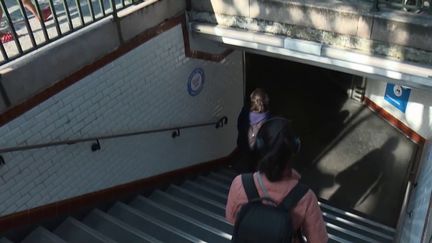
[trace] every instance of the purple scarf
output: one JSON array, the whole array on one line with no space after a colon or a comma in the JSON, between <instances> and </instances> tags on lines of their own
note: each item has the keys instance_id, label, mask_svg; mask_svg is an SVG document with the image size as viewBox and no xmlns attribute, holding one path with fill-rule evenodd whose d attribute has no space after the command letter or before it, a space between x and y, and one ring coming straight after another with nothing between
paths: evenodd
<instances>
[{"instance_id":1,"label":"purple scarf","mask_svg":"<svg viewBox=\"0 0 432 243\"><path fill-rule=\"evenodd\" d=\"M260 122L268 119L270 115L270 113L268 112L261 113L255 112L251 112L250 111L249 116L250 125L254 125Z\"/></svg>"}]
</instances>

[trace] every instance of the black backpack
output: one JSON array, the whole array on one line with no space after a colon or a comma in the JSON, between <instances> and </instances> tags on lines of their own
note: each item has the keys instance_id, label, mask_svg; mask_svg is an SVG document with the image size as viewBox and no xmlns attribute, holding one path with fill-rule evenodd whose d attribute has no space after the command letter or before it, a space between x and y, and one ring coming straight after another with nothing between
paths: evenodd
<instances>
[{"instance_id":1,"label":"black backpack","mask_svg":"<svg viewBox=\"0 0 432 243\"><path fill-rule=\"evenodd\" d=\"M248 198L248 203L242 206L237 216L232 239L232 242L239 243L249 242L247 243L257 242L261 243L292 242L293 237L301 237L300 232L295 232L292 224L291 215L292 208L296 205L299 200L305 195L309 188L303 184L299 183L293 188L280 204L276 206L273 200L269 198L260 198L254 182L253 173L241 175L243 185ZM264 201L272 202L274 205L263 204Z\"/></svg>"}]
</instances>

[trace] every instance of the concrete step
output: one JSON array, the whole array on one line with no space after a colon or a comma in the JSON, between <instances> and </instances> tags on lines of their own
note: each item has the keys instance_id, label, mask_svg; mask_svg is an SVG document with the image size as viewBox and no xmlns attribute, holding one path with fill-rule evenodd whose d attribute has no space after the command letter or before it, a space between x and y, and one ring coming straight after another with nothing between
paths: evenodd
<instances>
[{"instance_id":1,"label":"concrete step","mask_svg":"<svg viewBox=\"0 0 432 243\"><path fill-rule=\"evenodd\" d=\"M221 193L210 188L204 185L200 184L190 181L185 181L181 186L181 187L189 190L201 196L202 197L218 202L224 205L226 204L227 200L227 194Z\"/></svg>"},{"instance_id":2,"label":"concrete step","mask_svg":"<svg viewBox=\"0 0 432 243\"><path fill-rule=\"evenodd\" d=\"M218 181L220 183L225 185L229 187L231 185L232 181L234 178L229 177L224 174L216 172L211 172L205 177Z\"/></svg>"},{"instance_id":3,"label":"concrete step","mask_svg":"<svg viewBox=\"0 0 432 243\"><path fill-rule=\"evenodd\" d=\"M346 240L334 235L330 233L328 233L328 237L329 237L328 243L351 243L351 241Z\"/></svg>"},{"instance_id":4,"label":"concrete step","mask_svg":"<svg viewBox=\"0 0 432 243\"><path fill-rule=\"evenodd\" d=\"M335 225L330 223L326 222L326 225L328 233L339 238L349 242L368 243L366 242L374 243L378 243L378 241L372 239L366 236L364 236L360 234Z\"/></svg>"},{"instance_id":5,"label":"concrete step","mask_svg":"<svg viewBox=\"0 0 432 243\"><path fill-rule=\"evenodd\" d=\"M65 241L55 234L42 227L39 226L39 227L32 231L22 242L23 243L66 243L66 241Z\"/></svg>"},{"instance_id":6,"label":"concrete step","mask_svg":"<svg viewBox=\"0 0 432 243\"><path fill-rule=\"evenodd\" d=\"M109 214L118 219L124 222L129 225L132 225L136 228L142 231L147 233L153 237L163 242L174 242L183 243L196 242L200 242L201 240L159 220L125 204L118 201L108 212Z\"/></svg>"},{"instance_id":7,"label":"concrete step","mask_svg":"<svg viewBox=\"0 0 432 243\"><path fill-rule=\"evenodd\" d=\"M129 205L145 213L189 234L208 242L230 242L231 238L231 232L224 232L220 230L210 226L191 217L185 214L177 212L174 210L167 207L161 205L147 198L139 196Z\"/></svg>"},{"instance_id":8,"label":"concrete step","mask_svg":"<svg viewBox=\"0 0 432 243\"><path fill-rule=\"evenodd\" d=\"M362 225L360 225L346 219L338 217L334 215L325 212L323 213L324 219L325 221L332 224L353 232L363 235L371 239L375 240L379 242L391 242L393 241L393 237L367 227Z\"/></svg>"},{"instance_id":9,"label":"concrete step","mask_svg":"<svg viewBox=\"0 0 432 243\"><path fill-rule=\"evenodd\" d=\"M226 176L232 180L233 179L238 175L238 173L231 169L227 168L222 168L218 170L217 169L216 173L222 174Z\"/></svg>"},{"instance_id":10,"label":"concrete step","mask_svg":"<svg viewBox=\"0 0 432 243\"><path fill-rule=\"evenodd\" d=\"M159 190L156 190L151 194L150 199L162 205L170 208L178 212L186 214L191 217L206 224L225 232L233 232L233 225L229 224L225 219L225 218L210 211L190 203L177 197L171 195Z\"/></svg>"},{"instance_id":11,"label":"concrete step","mask_svg":"<svg viewBox=\"0 0 432 243\"><path fill-rule=\"evenodd\" d=\"M65 220L54 232L57 235L64 240L71 243L102 243L106 242L111 243L117 242L107 237L77 220L70 217Z\"/></svg>"},{"instance_id":12,"label":"concrete step","mask_svg":"<svg viewBox=\"0 0 432 243\"><path fill-rule=\"evenodd\" d=\"M210 211L214 213L223 217L225 214L225 204L220 203L212 200L201 197L200 195L193 192L184 188L179 187L174 185L171 185L166 191L167 193L183 200L187 201L192 204Z\"/></svg>"},{"instance_id":13,"label":"concrete step","mask_svg":"<svg viewBox=\"0 0 432 243\"><path fill-rule=\"evenodd\" d=\"M226 186L226 185L219 182L210 178L209 178L201 176L194 180L195 182L210 188L213 190L217 191L227 196L230 188Z\"/></svg>"},{"instance_id":14,"label":"concrete step","mask_svg":"<svg viewBox=\"0 0 432 243\"><path fill-rule=\"evenodd\" d=\"M186 181L180 186L172 185L165 191L156 190L147 198L139 196L128 205L118 201L107 213L97 209L93 210L81 222L73 218L67 218L53 233L40 226L29 234L22 242L26 243L39 242L97 242L177 242L181 243L200 242L230 242L234 226L225 221L225 205L231 181L236 174L228 169L223 169L205 176L199 176L193 181ZM329 242L347 243L352 242L384 243L393 242L396 233L395 229L362 217L328 205L324 202L319 202L329 235ZM1 238L0 243L10 242L5 238Z\"/></svg>"},{"instance_id":15,"label":"concrete step","mask_svg":"<svg viewBox=\"0 0 432 243\"><path fill-rule=\"evenodd\" d=\"M83 222L90 227L119 242L161 242L156 239L129 225L105 213L98 209L96 209L91 212L84 218Z\"/></svg>"},{"instance_id":16,"label":"concrete step","mask_svg":"<svg viewBox=\"0 0 432 243\"><path fill-rule=\"evenodd\" d=\"M347 225L347 227L355 227L364 231L366 231L370 234L378 236L384 239L394 239L396 232L396 230L392 228L387 226L365 218L349 212L333 207L329 205L324 202L319 202L322 211L325 218L330 219L340 221L335 225Z\"/></svg>"},{"instance_id":17,"label":"concrete step","mask_svg":"<svg viewBox=\"0 0 432 243\"><path fill-rule=\"evenodd\" d=\"M14 243L8 239L4 237L2 238L0 238L0 243Z\"/></svg>"}]
</instances>

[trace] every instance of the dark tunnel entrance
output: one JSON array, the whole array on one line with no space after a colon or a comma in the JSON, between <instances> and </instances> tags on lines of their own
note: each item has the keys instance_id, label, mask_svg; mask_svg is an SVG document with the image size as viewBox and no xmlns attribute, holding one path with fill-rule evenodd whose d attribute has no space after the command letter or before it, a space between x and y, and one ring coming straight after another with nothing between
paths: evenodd
<instances>
[{"instance_id":1,"label":"dark tunnel entrance","mask_svg":"<svg viewBox=\"0 0 432 243\"><path fill-rule=\"evenodd\" d=\"M350 91L353 83L361 81L362 77L280 59L247 53L245 58L246 72L246 97L256 87L264 88L270 96L270 110L273 115L279 115L292 120L294 126L302 141L302 150L296 158L295 166L302 176L302 181L311 187L319 198L326 200L331 204L342 209L359 213L371 219L396 228L408 181L409 172L416 156L418 145L409 140L406 136L375 114L360 102L351 98Z\"/></svg>"}]
</instances>

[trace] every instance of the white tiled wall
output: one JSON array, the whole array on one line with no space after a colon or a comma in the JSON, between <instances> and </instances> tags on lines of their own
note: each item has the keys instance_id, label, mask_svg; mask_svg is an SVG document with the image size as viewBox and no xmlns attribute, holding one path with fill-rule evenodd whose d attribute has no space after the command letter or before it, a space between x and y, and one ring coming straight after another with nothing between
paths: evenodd
<instances>
[{"instance_id":1,"label":"white tiled wall","mask_svg":"<svg viewBox=\"0 0 432 243\"><path fill-rule=\"evenodd\" d=\"M0 216L7 214L151 176L175 169L218 158L228 155L235 148L236 130L235 121L242 104L243 83L241 52L233 52L224 62L218 63L186 58L184 54L184 46L180 25L149 41L90 75L21 116L0 128L0 147L34 144L62 140L104 135L212 121L223 115L228 116L230 121L228 126L220 130L209 127L183 130L180 137L172 140L170 132L121 138L101 141L102 150L95 152L90 151L91 142L86 143L2 154L6 162L0 169ZM206 76L203 90L198 96L192 97L187 92L187 81L190 74L197 67L203 68Z\"/></svg>"},{"instance_id":2,"label":"white tiled wall","mask_svg":"<svg viewBox=\"0 0 432 243\"><path fill-rule=\"evenodd\" d=\"M375 80L368 80L366 94L367 97L412 129L422 136L427 139L432 139L432 94L431 90L413 89L411 91L409 102L408 101L406 112L402 113L396 108L384 99L386 87L387 83Z\"/></svg>"}]
</instances>

